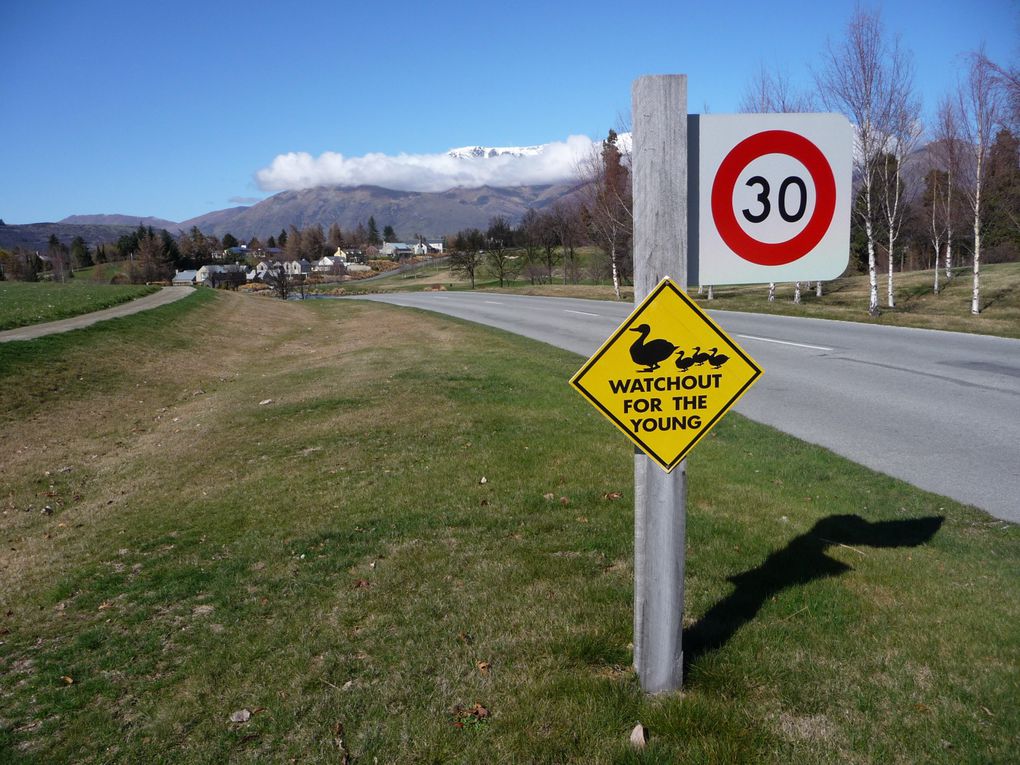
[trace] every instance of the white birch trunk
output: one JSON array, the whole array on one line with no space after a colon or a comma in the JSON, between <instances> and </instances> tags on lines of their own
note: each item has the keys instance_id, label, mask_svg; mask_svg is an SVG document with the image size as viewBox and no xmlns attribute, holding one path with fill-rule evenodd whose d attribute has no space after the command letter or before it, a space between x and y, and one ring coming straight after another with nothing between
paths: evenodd
<instances>
[{"instance_id":1,"label":"white birch trunk","mask_svg":"<svg viewBox=\"0 0 1020 765\"><path fill-rule=\"evenodd\" d=\"M973 287L971 313L975 315L980 314L980 262L981 228L980 210L981 204L981 178L982 166L981 158L979 155L978 162L977 180L975 186L974 209L974 252L973 275Z\"/></svg>"},{"instance_id":2,"label":"white birch trunk","mask_svg":"<svg viewBox=\"0 0 1020 765\"><path fill-rule=\"evenodd\" d=\"M621 300L621 293L617 259L616 248L614 244L611 249L611 264L612 278L615 295L617 300Z\"/></svg>"},{"instance_id":3,"label":"white birch trunk","mask_svg":"<svg viewBox=\"0 0 1020 765\"><path fill-rule=\"evenodd\" d=\"M952 279L952 247L953 237L952 214L952 168L949 169L947 180L947 221L946 240L945 263L945 277L947 283Z\"/></svg>"},{"instance_id":4,"label":"white birch trunk","mask_svg":"<svg viewBox=\"0 0 1020 765\"><path fill-rule=\"evenodd\" d=\"M865 226L868 252L869 272L869 314L875 316L879 314L878 286L876 256L874 242L874 233L872 223L872 201L870 184L865 184L866 213Z\"/></svg>"},{"instance_id":5,"label":"white birch trunk","mask_svg":"<svg viewBox=\"0 0 1020 765\"><path fill-rule=\"evenodd\" d=\"M894 258L893 254L894 240L894 235L890 232L888 238L888 267L887 290L887 308L895 308L893 277L894 269Z\"/></svg>"}]
</instances>

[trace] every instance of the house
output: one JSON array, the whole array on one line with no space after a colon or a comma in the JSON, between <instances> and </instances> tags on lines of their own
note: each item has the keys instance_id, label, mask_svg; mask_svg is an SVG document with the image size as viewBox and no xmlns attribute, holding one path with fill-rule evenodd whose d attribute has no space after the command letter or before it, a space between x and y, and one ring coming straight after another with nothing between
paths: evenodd
<instances>
[{"instance_id":1,"label":"house","mask_svg":"<svg viewBox=\"0 0 1020 765\"><path fill-rule=\"evenodd\" d=\"M391 242L383 244L380 249L381 255L395 260L413 255L413 247L405 243Z\"/></svg>"},{"instance_id":2,"label":"house","mask_svg":"<svg viewBox=\"0 0 1020 765\"><path fill-rule=\"evenodd\" d=\"M435 242L428 242L421 238L413 247L413 254L417 256L432 255L442 254L443 250L443 244L441 241Z\"/></svg>"},{"instance_id":3,"label":"house","mask_svg":"<svg viewBox=\"0 0 1020 765\"><path fill-rule=\"evenodd\" d=\"M267 273L271 272L274 273L283 267L282 263L278 261L262 260L257 263L254 268L249 274L248 281L263 281ZM249 275L253 272L254 276Z\"/></svg>"},{"instance_id":4,"label":"house","mask_svg":"<svg viewBox=\"0 0 1020 765\"><path fill-rule=\"evenodd\" d=\"M195 280L196 285L203 285L209 282L213 275L218 275L243 273L247 270L243 265L231 264L226 265L204 265L197 270ZM231 277L232 279L237 277Z\"/></svg>"},{"instance_id":5,"label":"house","mask_svg":"<svg viewBox=\"0 0 1020 765\"><path fill-rule=\"evenodd\" d=\"M284 271L290 276L305 275L309 274L311 271L311 263L305 259L303 259L292 261L288 261L283 264Z\"/></svg>"},{"instance_id":6,"label":"house","mask_svg":"<svg viewBox=\"0 0 1020 765\"><path fill-rule=\"evenodd\" d=\"M342 273L346 262L340 257L335 255L333 256L325 256L318 260L312 263L311 270L316 273Z\"/></svg>"},{"instance_id":7,"label":"house","mask_svg":"<svg viewBox=\"0 0 1020 765\"><path fill-rule=\"evenodd\" d=\"M203 265L196 271L195 278L195 283L198 285L204 285L214 273L222 273L224 268L223 266L217 265Z\"/></svg>"},{"instance_id":8,"label":"house","mask_svg":"<svg viewBox=\"0 0 1020 765\"><path fill-rule=\"evenodd\" d=\"M175 286L194 286L196 282L196 270L186 270L184 271L177 271L172 280L172 284Z\"/></svg>"},{"instance_id":9,"label":"house","mask_svg":"<svg viewBox=\"0 0 1020 765\"><path fill-rule=\"evenodd\" d=\"M350 248L338 249L335 255L340 256L344 263L348 264L353 263L366 263L366 255L362 250Z\"/></svg>"}]
</instances>

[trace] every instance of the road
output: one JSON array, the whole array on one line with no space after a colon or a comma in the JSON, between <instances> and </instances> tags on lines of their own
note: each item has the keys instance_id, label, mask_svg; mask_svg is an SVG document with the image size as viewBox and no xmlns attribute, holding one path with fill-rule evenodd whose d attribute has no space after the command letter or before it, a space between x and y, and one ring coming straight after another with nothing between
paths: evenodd
<instances>
[{"instance_id":1,"label":"road","mask_svg":"<svg viewBox=\"0 0 1020 765\"><path fill-rule=\"evenodd\" d=\"M766 371L735 409L748 417L925 489L978 507L999 518L1020 523L1020 340L957 333L711 310L710 314ZM631 312L632 305L602 301L459 292L378 294L358 298L435 311L508 330L588 357Z\"/></svg>"},{"instance_id":2,"label":"road","mask_svg":"<svg viewBox=\"0 0 1020 765\"><path fill-rule=\"evenodd\" d=\"M86 327L104 320L125 316L173 302L195 292L193 287L164 287L160 291L105 309L61 320L37 324L0 332L0 342L27 340Z\"/></svg>"}]
</instances>

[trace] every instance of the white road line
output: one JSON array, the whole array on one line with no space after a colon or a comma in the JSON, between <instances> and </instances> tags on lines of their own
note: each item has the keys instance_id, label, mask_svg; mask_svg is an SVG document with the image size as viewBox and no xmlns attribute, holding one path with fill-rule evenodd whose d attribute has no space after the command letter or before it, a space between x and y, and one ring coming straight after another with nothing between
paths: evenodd
<instances>
[{"instance_id":1,"label":"white road line","mask_svg":"<svg viewBox=\"0 0 1020 765\"><path fill-rule=\"evenodd\" d=\"M806 344L761 337L741 334L740 334L739 333L738 337L772 343L781 344L804 348L825 351L833 351L833 348Z\"/></svg>"},{"instance_id":2,"label":"white road line","mask_svg":"<svg viewBox=\"0 0 1020 765\"><path fill-rule=\"evenodd\" d=\"M497 301L493 301L485 300L487 301L483 301L488 304L499 305L503 305L503 303Z\"/></svg>"},{"instance_id":3,"label":"white road line","mask_svg":"<svg viewBox=\"0 0 1020 765\"><path fill-rule=\"evenodd\" d=\"M566 312L581 315L596 317L600 317L601 315L593 313L586 312L573 310L569 309L562 309Z\"/></svg>"}]
</instances>

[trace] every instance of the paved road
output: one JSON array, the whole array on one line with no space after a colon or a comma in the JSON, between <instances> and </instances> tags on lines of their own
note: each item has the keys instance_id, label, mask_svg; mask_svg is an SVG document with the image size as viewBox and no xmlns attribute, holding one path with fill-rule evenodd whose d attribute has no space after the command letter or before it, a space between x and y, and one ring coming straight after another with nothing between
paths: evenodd
<instances>
[{"instance_id":1,"label":"paved road","mask_svg":"<svg viewBox=\"0 0 1020 765\"><path fill-rule=\"evenodd\" d=\"M764 315L713 311L710 315L759 362L766 372L735 408L743 414L917 486L981 508L1000 518L1020 523L1020 340L945 332ZM475 293L403 293L359 298L437 311L505 329L587 356L592 353L631 311L631 305L600 301Z\"/></svg>"},{"instance_id":2,"label":"paved road","mask_svg":"<svg viewBox=\"0 0 1020 765\"><path fill-rule=\"evenodd\" d=\"M0 342L4 342L33 339L47 335L83 328L104 320L125 316L173 302L194 292L193 287L164 287L158 292L106 309L62 320L38 324L0 332Z\"/></svg>"}]
</instances>

